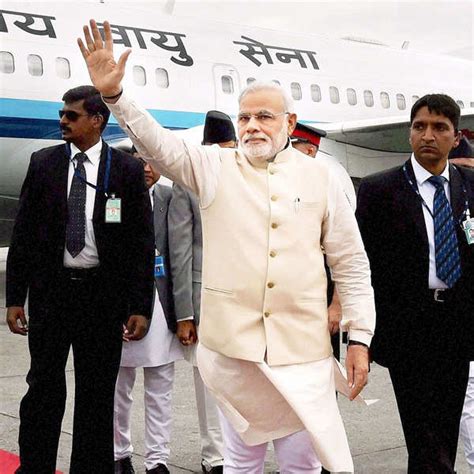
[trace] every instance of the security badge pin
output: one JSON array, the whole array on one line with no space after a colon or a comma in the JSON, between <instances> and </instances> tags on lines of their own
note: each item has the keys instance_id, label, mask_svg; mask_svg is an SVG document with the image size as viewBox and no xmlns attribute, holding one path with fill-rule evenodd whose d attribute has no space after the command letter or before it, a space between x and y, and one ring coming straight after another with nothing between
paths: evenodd
<instances>
[{"instance_id":1,"label":"security badge pin","mask_svg":"<svg viewBox=\"0 0 474 474\"><path fill-rule=\"evenodd\" d=\"M115 194L111 194L110 198L108 198L106 202L105 215L105 223L121 223L121 198L115 198Z\"/></svg>"},{"instance_id":2,"label":"security badge pin","mask_svg":"<svg viewBox=\"0 0 474 474\"><path fill-rule=\"evenodd\" d=\"M474 218L471 218L469 212L468 212L466 216L466 218L462 224L462 227L464 231L466 236L467 242L470 245L474 244Z\"/></svg>"},{"instance_id":3,"label":"security badge pin","mask_svg":"<svg viewBox=\"0 0 474 474\"><path fill-rule=\"evenodd\" d=\"M156 251L155 249L155 257L154 272L154 276L158 278L166 276L165 264L164 263L164 258L157 249Z\"/></svg>"}]
</instances>

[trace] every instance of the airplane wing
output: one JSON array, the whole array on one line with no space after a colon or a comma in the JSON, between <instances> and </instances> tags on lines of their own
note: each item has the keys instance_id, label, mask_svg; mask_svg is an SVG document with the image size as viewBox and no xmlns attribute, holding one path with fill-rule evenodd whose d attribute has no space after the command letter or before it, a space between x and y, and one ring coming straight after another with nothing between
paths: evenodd
<instances>
[{"instance_id":1,"label":"airplane wing","mask_svg":"<svg viewBox=\"0 0 474 474\"><path fill-rule=\"evenodd\" d=\"M401 116L399 117L391 117L340 122L336 122L325 124L320 123L314 124L328 132L326 138L338 142L377 151L404 153L410 153L411 149L408 141L409 133L409 116ZM468 108L461 111L460 128L471 141L474 137L474 108Z\"/></svg>"}]
</instances>

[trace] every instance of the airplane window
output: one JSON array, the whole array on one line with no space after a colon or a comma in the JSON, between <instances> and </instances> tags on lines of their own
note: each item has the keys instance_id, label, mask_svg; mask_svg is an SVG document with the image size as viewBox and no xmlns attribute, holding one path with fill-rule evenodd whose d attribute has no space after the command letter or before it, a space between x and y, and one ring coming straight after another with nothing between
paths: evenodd
<instances>
[{"instance_id":1,"label":"airplane window","mask_svg":"<svg viewBox=\"0 0 474 474\"><path fill-rule=\"evenodd\" d=\"M405 110L406 108L406 103L405 96L402 94L397 94L396 96L398 109L401 110Z\"/></svg>"},{"instance_id":2,"label":"airplane window","mask_svg":"<svg viewBox=\"0 0 474 474\"><path fill-rule=\"evenodd\" d=\"M0 51L0 72L3 73L10 74L14 72L15 68L13 55L9 52L5 51Z\"/></svg>"},{"instance_id":3,"label":"airplane window","mask_svg":"<svg viewBox=\"0 0 474 474\"><path fill-rule=\"evenodd\" d=\"M419 96L415 95L413 95L412 98L412 104L414 104L419 98Z\"/></svg>"},{"instance_id":4,"label":"airplane window","mask_svg":"<svg viewBox=\"0 0 474 474\"><path fill-rule=\"evenodd\" d=\"M231 76L227 75L223 75L221 78L222 86L222 91L226 94L232 94L234 93L234 89L233 80Z\"/></svg>"},{"instance_id":5,"label":"airplane window","mask_svg":"<svg viewBox=\"0 0 474 474\"><path fill-rule=\"evenodd\" d=\"M374 105L374 101L373 94L371 90L364 90L364 102L367 107L373 107Z\"/></svg>"},{"instance_id":6,"label":"airplane window","mask_svg":"<svg viewBox=\"0 0 474 474\"><path fill-rule=\"evenodd\" d=\"M311 95L312 101L316 102L320 102L322 98L321 94L321 90L319 85L315 84L311 84L311 88L310 86L311 91Z\"/></svg>"},{"instance_id":7,"label":"airplane window","mask_svg":"<svg viewBox=\"0 0 474 474\"><path fill-rule=\"evenodd\" d=\"M385 92L381 92L380 95L380 99L382 107L386 109L389 108L390 108L390 99L389 94Z\"/></svg>"},{"instance_id":8,"label":"airplane window","mask_svg":"<svg viewBox=\"0 0 474 474\"><path fill-rule=\"evenodd\" d=\"M29 74L33 76L42 76L43 74L43 63L42 59L39 55L31 54L27 56L27 62Z\"/></svg>"},{"instance_id":9,"label":"airplane window","mask_svg":"<svg viewBox=\"0 0 474 474\"><path fill-rule=\"evenodd\" d=\"M456 102L459 106L460 108L464 108L464 104L463 101L459 100L456 101Z\"/></svg>"},{"instance_id":10,"label":"airplane window","mask_svg":"<svg viewBox=\"0 0 474 474\"><path fill-rule=\"evenodd\" d=\"M334 86L330 86L329 90L330 96L330 102L336 104L340 102L340 99L339 92L338 88Z\"/></svg>"},{"instance_id":11,"label":"airplane window","mask_svg":"<svg viewBox=\"0 0 474 474\"><path fill-rule=\"evenodd\" d=\"M474 108L474 102L470 102L470 108Z\"/></svg>"},{"instance_id":12,"label":"airplane window","mask_svg":"<svg viewBox=\"0 0 474 474\"><path fill-rule=\"evenodd\" d=\"M67 79L71 77L71 72L69 60L65 58L59 57L57 57L55 62L56 72L57 76L61 78Z\"/></svg>"},{"instance_id":13,"label":"airplane window","mask_svg":"<svg viewBox=\"0 0 474 474\"><path fill-rule=\"evenodd\" d=\"M300 84L296 82L292 82L291 85L291 93L294 100L301 100L302 98L302 92Z\"/></svg>"},{"instance_id":14,"label":"airplane window","mask_svg":"<svg viewBox=\"0 0 474 474\"><path fill-rule=\"evenodd\" d=\"M155 73L155 77L157 86L161 88L168 88L169 86L169 78L167 70L163 68L156 68Z\"/></svg>"},{"instance_id":15,"label":"airplane window","mask_svg":"<svg viewBox=\"0 0 474 474\"><path fill-rule=\"evenodd\" d=\"M347 98L349 105L356 105L357 103L357 95L355 90L351 88L348 88L347 91Z\"/></svg>"},{"instance_id":16,"label":"airplane window","mask_svg":"<svg viewBox=\"0 0 474 474\"><path fill-rule=\"evenodd\" d=\"M145 69L141 66L137 66L137 65L133 67L133 75L134 83L139 86L145 86L146 82L146 74Z\"/></svg>"},{"instance_id":17,"label":"airplane window","mask_svg":"<svg viewBox=\"0 0 474 474\"><path fill-rule=\"evenodd\" d=\"M247 78L247 82L246 80L247 85L251 85L250 84L256 81L256 79L252 77Z\"/></svg>"}]
</instances>

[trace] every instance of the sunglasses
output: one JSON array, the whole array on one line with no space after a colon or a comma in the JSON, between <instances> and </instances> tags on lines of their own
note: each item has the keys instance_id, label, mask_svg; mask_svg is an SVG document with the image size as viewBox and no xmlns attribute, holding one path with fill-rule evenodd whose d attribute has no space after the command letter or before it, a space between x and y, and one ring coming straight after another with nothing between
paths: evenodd
<instances>
[{"instance_id":1,"label":"sunglasses","mask_svg":"<svg viewBox=\"0 0 474 474\"><path fill-rule=\"evenodd\" d=\"M77 121L81 116L88 116L91 114L81 114L77 112L73 111L71 111L59 110L58 112L60 119L64 116L70 121L73 122Z\"/></svg>"}]
</instances>

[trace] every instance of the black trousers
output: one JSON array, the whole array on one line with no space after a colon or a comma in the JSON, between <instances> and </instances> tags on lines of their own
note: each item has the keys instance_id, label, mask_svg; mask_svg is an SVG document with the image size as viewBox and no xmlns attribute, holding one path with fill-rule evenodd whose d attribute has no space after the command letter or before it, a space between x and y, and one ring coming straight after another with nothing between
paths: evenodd
<instances>
[{"instance_id":1,"label":"black trousers","mask_svg":"<svg viewBox=\"0 0 474 474\"><path fill-rule=\"evenodd\" d=\"M72 345L74 360L75 390L73 437L70 474L89 473L114 473L113 438L113 404L115 383L119 367L122 343L121 336L121 321L108 307L101 279L96 276L75 280L63 276L58 281L47 308L30 315L28 336L31 364L27 377L29 388L20 405L20 429L19 440L21 465L18 471L22 474L50 474L55 472L58 444L66 399L66 385L65 368L69 351Z\"/></svg>"},{"instance_id":2,"label":"black trousers","mask_svg":"<svg viewBox=\"0 0 474 474\"><path fill-rule=\"evenodd\" d=\"M460 421L469 376L469 360L463 356L460 341L463 336L453 330L457 326L453 323L458 314L451 303L430 303L429 308L420 315L424 322L424 329L418 340L418 348L407 348L407 357L388 367L396 398L408 452L408 474L450 474L454 472Z\"/></svg>"}]
</instances>

